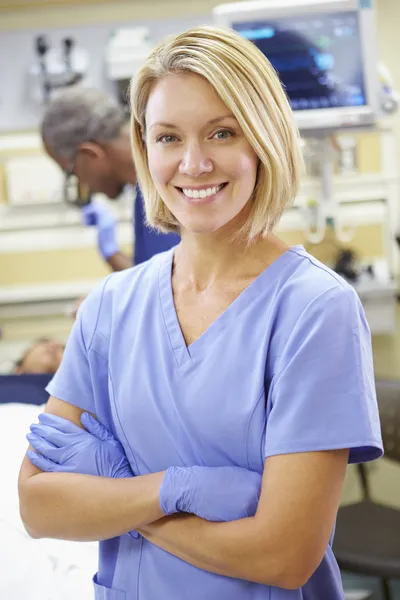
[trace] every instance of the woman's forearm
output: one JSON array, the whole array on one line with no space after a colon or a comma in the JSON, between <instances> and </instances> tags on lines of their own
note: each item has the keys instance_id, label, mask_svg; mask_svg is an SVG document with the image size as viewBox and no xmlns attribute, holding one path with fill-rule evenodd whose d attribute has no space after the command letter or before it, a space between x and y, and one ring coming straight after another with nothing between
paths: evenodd
<instances>
[{"instance_id":1,"label":"woman's forearm","mask_svg":"<svg viewBox=\"0 0 400 600\"><path fill-rule=\"evenodd\" d=\"M28 532L34 537L44 537L80 541L95 541L111 538L136 529L140 526L153 522L163 516L159 503L159 490L164 473L159 473L124 479L115 479L68 473L39 473L19 483L20 507L21 517Z\"/></svg>"},{"instance_id":2,"label":"woman's forearm","mask_svg":"<svg viewBox=\"0 0 400 600\"><path fill-rule=\"evenodd\" d=\"M139 528L139 533L150 542L194 566L221 575L248 580L268 585L291 588L291 583L287 577L288 572L286 553L281 552L283 544L265 544L259 533L259 527L255 518L248 518L226 523L217 523L204 520L192 515L174 515Z\"/></svg>"}]
</instances>

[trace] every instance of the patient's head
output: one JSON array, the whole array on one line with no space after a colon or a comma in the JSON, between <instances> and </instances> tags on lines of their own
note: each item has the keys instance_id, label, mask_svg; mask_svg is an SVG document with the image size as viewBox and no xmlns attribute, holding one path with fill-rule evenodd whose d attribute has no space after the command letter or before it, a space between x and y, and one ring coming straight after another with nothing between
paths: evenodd
<instances>
[{"instance_id":1,"label":"patient's head","mask_svg":"<svg viewBox=\"0 0 400 600\"><path fill-rule=\"evenodd\" d=\"M33 343L26 351L20 360L16 363L15 374L54 374L60 365L64 350L64 345L54 339L46 338L41 338Z\"/></svg>"}]
</instances>

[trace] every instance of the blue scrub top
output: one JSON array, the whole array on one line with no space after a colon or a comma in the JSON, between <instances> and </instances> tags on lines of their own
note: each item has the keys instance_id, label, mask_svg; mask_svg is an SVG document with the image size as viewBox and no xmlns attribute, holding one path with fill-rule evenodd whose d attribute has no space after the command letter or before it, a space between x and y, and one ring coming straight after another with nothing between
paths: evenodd
<instances>
[{"instance_id":1,"label":"blue scrub top","mask_svg":"<svg viewBox=\"0 0 400 600\"><path fill-rule=\"evenodd\" d=\"M136 186L136 196L134 210L134 264L137 265L148 260L158 253L168 250L179 243L180 239L179 235L173 233L167 234L159 233L146 225L144 205L143 197L139 186Z\"/></svg>"},{"instance_id":2,"label":"blue scrub top","mask_svg":"<svg viewBox=\"0 0 400 600\"><path fill-rule=\"evenodd\" d=\"M60 368L46 390L52 395L95 414L121 442L135 475L162 471L173 465L237 466L263 473L264 459L279 454L350 448L349 462L371 461L383 454L375 391L370 332L359 300L352 287L298 246L287 251L261 273L197 340L187 347L175 311L171 280L173 249L141 265L109 276L81 305ZM301 590L286 590L208 573L177 558L142 538L134 539L127 534L100 543L99 571L94 580L97 600L154 600L178 598L236 600L343 600L341 577L330 542L320 566Z\"/></svg>"}]
</instances>

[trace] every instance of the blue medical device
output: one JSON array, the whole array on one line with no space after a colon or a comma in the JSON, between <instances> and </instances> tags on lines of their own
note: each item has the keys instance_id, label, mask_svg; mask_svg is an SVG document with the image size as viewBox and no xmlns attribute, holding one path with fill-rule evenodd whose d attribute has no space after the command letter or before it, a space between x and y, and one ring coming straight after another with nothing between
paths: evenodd
<instances>
[{"instance_id":1,"label":"blue medical device","mask_svg":"<svg viewBox=\"0 0 400 600\"><path fill-rule=\"evenodd\" d=\"M380 112L380 96L375 28L375 17L372 3L362 4L357 0L258 0L220 5L213 10L214 23L232 28L255 43L268 58L276 69L287 91L300 131L335 130L350 127L369 127L375 125Z\"/></svg>"}]
</instances>

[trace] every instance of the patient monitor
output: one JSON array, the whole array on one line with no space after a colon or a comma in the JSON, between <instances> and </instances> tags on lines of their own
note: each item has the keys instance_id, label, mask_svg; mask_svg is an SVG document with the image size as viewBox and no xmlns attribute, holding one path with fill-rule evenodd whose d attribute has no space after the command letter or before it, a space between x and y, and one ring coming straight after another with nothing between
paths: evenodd
<instances>
[{"instance_id":1,"label":"patient monitor","mask_svg":"<svg viewBox=\"0 0 400 600\"><path fill-rule=\"evenodd\" d=\"M287 91L300 131L335 130L350 127L369 127L375 124L381 112L381 93L379 85L375 27L375 15L371 0L256 0L220 5L213 10L213 17L216 24L229 27L254 42L268 58L276 69Z\"/></svg>"}]
</instances>

